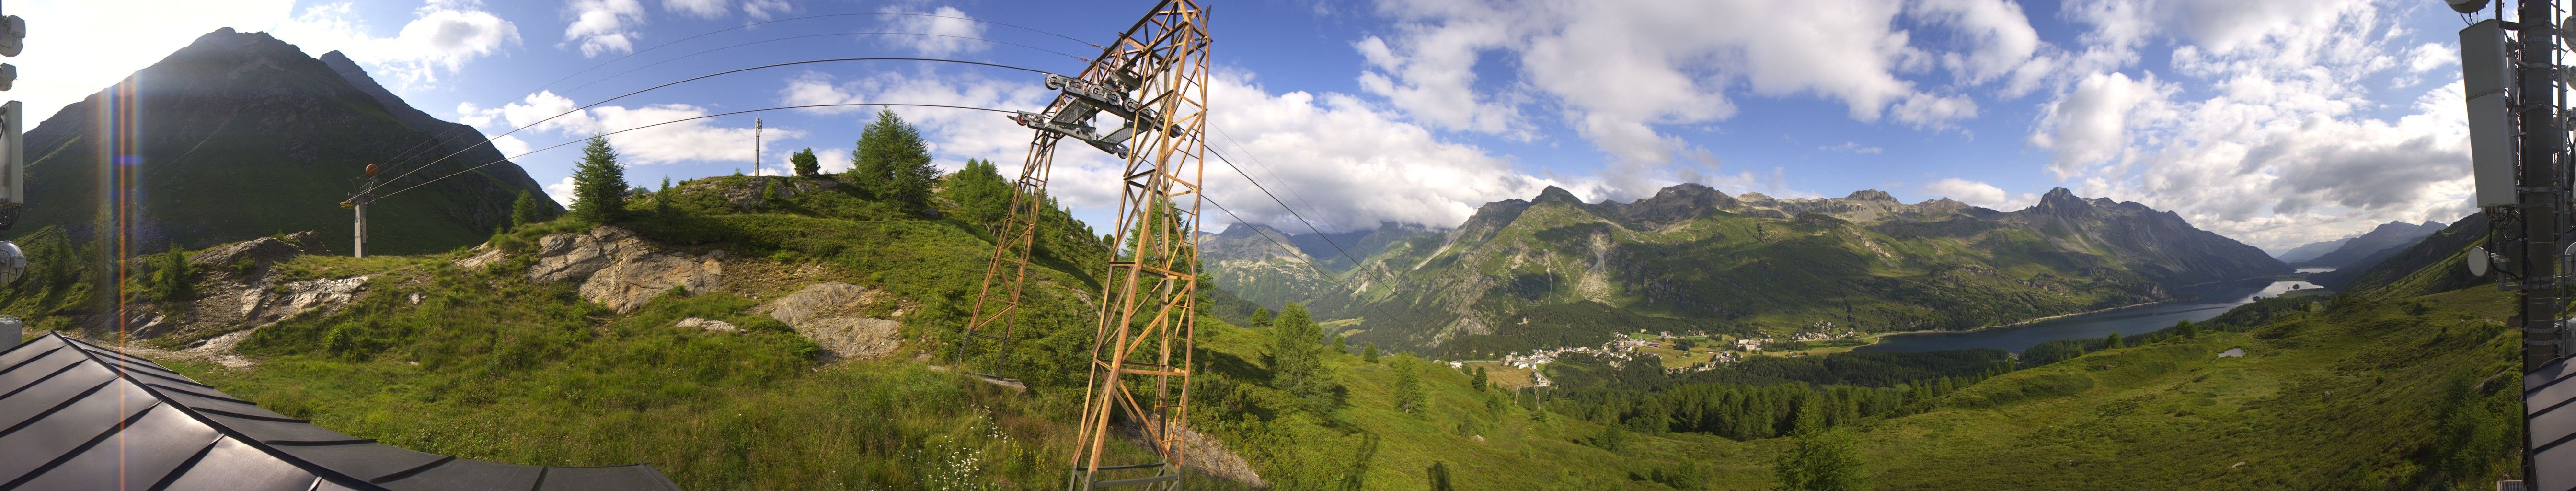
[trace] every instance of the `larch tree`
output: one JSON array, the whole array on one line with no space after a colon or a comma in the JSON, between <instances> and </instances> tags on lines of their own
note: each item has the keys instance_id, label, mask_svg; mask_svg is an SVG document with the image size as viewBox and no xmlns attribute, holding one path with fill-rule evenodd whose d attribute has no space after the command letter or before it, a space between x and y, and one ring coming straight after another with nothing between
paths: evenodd
<instances>
[{"instance_id":1,"label":"larch tree","mask_svg":"<svg viewBox=\"0 0 2576 491\"><path fill-rule=\"evenodd\" d=\"M932 158L917 128L905 122L891 110L881 110L877 120L866 127L852 152L852 174L858 185L879 200L893 202L914 210L926 208L937 170L932 165Z\"/></svg>"},{"instance_id":2,"label":"larch tree","mask_svg":"<svg viewBox=\"0 0 2576 491\"><path fill-rule=\"evenodd\" d=\"M617 160L617 154L604 137L593 137L584 149L583 158L576 166L573 175L575 200L572 213L576 218L595 224L612 223L623 216L626 194L631 187L625 179L623 169Z\"/></svg>"}]
</instances>

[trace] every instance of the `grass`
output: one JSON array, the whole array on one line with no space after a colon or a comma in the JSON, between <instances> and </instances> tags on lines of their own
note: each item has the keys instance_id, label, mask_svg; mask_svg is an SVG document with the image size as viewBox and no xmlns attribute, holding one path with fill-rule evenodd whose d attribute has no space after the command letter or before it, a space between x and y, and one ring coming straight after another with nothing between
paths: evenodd
<instances>
[{"instance_id":1,"label":"grass","mask_svg":"<svg viewBox=\"0 0 2576 491\"><path fill-rule=\"evenodd\" d=\"M2106 351L1989 380L1953 395L1943 410L1868 424L1862 437L1883 489L2421 489L2482 487L2513 466L2519 423L2511 362L2516 336L2492 318L2510 297L2485 289L2470 289L2399 302L2348 301L2314 314L2297 313L2250 330ZM2245 347L2248 358L2215 358L2216 352Z\"/></svg>"},{"instance_id":2,"label":"grass","mask_svg":"<svg viewBox=\"0 0 2576 491\"><path fill-rule=\"evenodd\" d=\"M255 332L240 347L264 363L249 371L178 362L173 367L232 394L335 430L419 450L513 463L559 465L652 464L688 489L1018 489L1056 486L1070 452L1080 379L1044 375L1083 362L1091 313L1070 297L1084 287L1072 267L1042 271L1057 287L1034 288L1020 343L987 362L1032 384L1026 395L939 372L907 355L942 351L954 334L956 297L980 272L982 235L965 223L893 215L816 192L766 212L682 208L629 223L642 233L693 252L720 248L762 261L829 264L832 278L884 288L923 303L905 319L905 354L882 361L821 363L812 343L750 313L762 298L726 292L664 296L622 315L581 300L570 285L529 283L523 257L478 270L454 269L440 256L295 260L281 267L321 277L408 268L372 279L366 294L335 313L302 316ZM1987 379L1953 392L1928 412L1852 422L1880 489L2410 489L2475 484L2512 464L2512 334L2498 322L2508 297L2476 288L2420 298L2273 301L2238 325L2193 339L2160 338ZM1333 399L1320 408L1269 384L1265 336L1204 316L1198 329L1192 426L1232 449L1277 488L1426 489L1431 465L1448 467L1459 489L1764 489L1773 486L1770 462L1789 439L1733 440L1697 433L1642 433L1543 409L1528 372L1481 361L1496 389L1471 389L1467 371L1387 350L1376 364L1329 350L1322 356ZM1871 386L1905 371L1868 355L1759 360L1776 374ZM1399 370L1417 374L1426 406L1411 412L1397 410ZM581 225L556 221L506 235L519 251L542 234L576 231ZM672 325L691 316L748 326L744 332L714 333ZM1121 441L1111 449L1118 459L1137 460L1139 451ZM22 298L20 306L51 303L58 292ZM2232 346L2249 350L2247 358L2212 358ZM1641 327L1602 325L1601 338ZM1072 256L1048 264L1083 264L1097 257Z\"/></svg>"}]
</instances>

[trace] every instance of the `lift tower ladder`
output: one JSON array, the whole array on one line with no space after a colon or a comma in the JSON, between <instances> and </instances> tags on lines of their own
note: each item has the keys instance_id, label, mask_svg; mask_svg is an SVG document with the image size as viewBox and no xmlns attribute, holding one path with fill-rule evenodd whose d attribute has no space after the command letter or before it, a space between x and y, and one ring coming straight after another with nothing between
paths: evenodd
<instances>
[{"instance_id":1,"label":"lift tower ladder","mask_svg":"<svg viewBox=\"0 0 2576 491\"><path fill-rule=\"evenodd\" d=\"M1069 137L1123 160L1120 210L1109 247L1112 257L1102 283L1085 405L1066 487L1077 490L1135 487L1162 490L1181 488L1198 280L1198 250L1210 44L1205 9L1192 0L1164 0L1132 26L1077 76L1046 75L1044 85L1061 92L1043 113L1017 113L1009 119L1036 130L1010 206L1010 216L995 230L995 248L954 361L961 371L998 379L984 370L1001 364L1024 299L1023 290L1046 202L1045 193L1057 144ZM1121 428L1135 428L1151 456L1114 455L1109 435ZM979 340L997 342L1002 348L986 352L974 349ZM1124 120L1104 133L1093 121ZM1103 463L1141 458L1143 463Z\"/></svg>"}]
</instances>

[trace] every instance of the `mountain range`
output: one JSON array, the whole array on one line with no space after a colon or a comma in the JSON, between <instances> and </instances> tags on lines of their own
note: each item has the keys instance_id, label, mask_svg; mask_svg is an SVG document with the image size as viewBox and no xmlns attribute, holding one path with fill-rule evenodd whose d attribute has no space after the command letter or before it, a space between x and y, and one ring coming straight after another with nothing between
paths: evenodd
<instances>
[{"instance_id":1,"label":"mountain range","mask_svg":"<svg viewBox=\"0 0 2576 491\"><path fill-rule=\"evenodd\" d=\"M2282 260L2297 267L2367 268L2445 228L2444 224L2428 221L2418 224L2391 221L2361 235L2349 238L2306 245L2283 254ZM2292 254L2330 243L2336 244L2325 252L2302 259L2294 259Z\"/></svg>"},{"instance_id":2,"label":"mountain range","mask_svg":"<svg viewBox=\"0 0 2576 491\"><path fill-rule=\"evenodd\" d=\"M1790 332L1853 328L1868 331L1970 328L2046 316L2171 299L2173 287L2288 272L2288 266L2251 246L2191 226L2178 216L2131 202L2081 198L2062 188L2050 191L2030 208L2008 213L1943 199L1907 204L1875 189L1830 199L1776 199L1753 192L1734 197L1700 184L1680 184L1630 203L1584 203L1563 189L1549 187L1534 199L1491 202L1455 229L1434 233L1381 230L1383 247L1371 246L1357 267L1335 271L1283 234L1257 227L1237 227L1202 243L1214 283L1259 304L1305 301L1324 318L1358 319L1351 339L1456 354L1492 354L1530 348L1596 343L1614 331Z\"/></svg>"},{"instance_id":3,"label":"mountain range","mask_svg":"<svg viewBox=\"0 0 2576 491\"><path fill-rule=\"evenodd\" d=\"M27 133L27 206L13 236L52 226L86 237L100 229L114 209L110 197L121 198L129 237L155 251L167 244L196 248L284 232L314 230L342 245L353 232L352 212L337 205L350 197L367 164L381 164L387 178L428 164L421 172L384 185L397 190L501 158L473 128L435 119L391 94L337 51L317 59L265 33L242 33L226 27L205 35L119 84L59 110ZM513 199L522 192L543 194L542 188L514 163L503 162L385 199L369 207L370 253L415 253L448 250L481 242L508 221ZM127 193L103 196L111 168L129 168ZM549 214L561 212L559 205L540 199ZM462 151L457 157L432 164L433 159Z\"/></svg>"}]
</instances>

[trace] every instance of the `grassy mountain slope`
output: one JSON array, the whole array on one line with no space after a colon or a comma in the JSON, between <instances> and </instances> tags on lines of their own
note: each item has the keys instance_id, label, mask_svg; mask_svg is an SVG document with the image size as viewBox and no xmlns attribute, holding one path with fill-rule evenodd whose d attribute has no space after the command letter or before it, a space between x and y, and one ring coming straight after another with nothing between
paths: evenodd
<instances>
[{"instance_id":1,"label":"grassy mountain slope","mask_svg":"<svg viewBox=\"0 0 2576 491\"><path fill-rule=\"evenodd\" d=\"M1948 409L1867 424L1863 438L1885 489L2422 489L2481 487L2512 467L2518 444L2518 372L2511 366L2518 337L2500 323L2510 297L2488 289L2468 289L2416 299L2377 301L2346 298L2238 331L2105 351L1985 381L1951 396ZM2216 357L2233 347L2246 350L2243 358Z\"/></svg>"},{"instance_id":2,"label":"grassy mountain slope","mask_svg":"<svg viewBox=\"0 0 2576 491\"><path fill-rule=\"evenodd\" d=\"M134 192L128 195L134 238L156 251L173 242L193 248L285 232L315 229L344 247L351 235L352 213L339 207L368 163L400 164L405 150L433 135L408 125L377 98L352 85L329 66L264 33L239 33L226 28L209 34L130 78L130 83L67 106L27 132L29 205L17 229L25 233L52 225L86 238L110 209L103 184L111 167L130 168ZM501 164L389 198L371 207L371 252L400 254L442 251L477 243L507 221L511 201L520 191L543 193L513 164ZM110 128L131 132L122 156L103 154L116 146ZM392 185L404 186L447 172L427 171Z\"/></svg>"}]
</instances>

